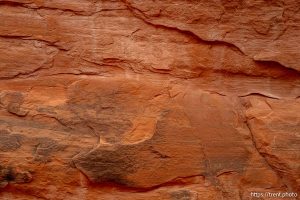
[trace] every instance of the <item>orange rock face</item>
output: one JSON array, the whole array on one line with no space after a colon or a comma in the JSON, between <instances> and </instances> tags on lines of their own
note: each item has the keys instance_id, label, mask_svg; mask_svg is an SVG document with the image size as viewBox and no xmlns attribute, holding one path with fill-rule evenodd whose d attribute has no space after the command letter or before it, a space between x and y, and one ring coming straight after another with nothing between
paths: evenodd
<instances>
[{"instance_id":1,"label":"orange rock face","mask_svg":"<svg viewBox=\"0 0 300 200\"><path fill-rule=\"evenodd\" d=\"M56 200L111 200L157 200L282 199L282 197L268 197L268 193L288 193L288 199L297 199L300 194L300 38L300 4L298 0L278 1L262 0L234 1L136 0L102 0L96 1L82 0L78 1L64 0L0 0L0 199L11 200L43 199Z\"/></svg>"}]
</instances>

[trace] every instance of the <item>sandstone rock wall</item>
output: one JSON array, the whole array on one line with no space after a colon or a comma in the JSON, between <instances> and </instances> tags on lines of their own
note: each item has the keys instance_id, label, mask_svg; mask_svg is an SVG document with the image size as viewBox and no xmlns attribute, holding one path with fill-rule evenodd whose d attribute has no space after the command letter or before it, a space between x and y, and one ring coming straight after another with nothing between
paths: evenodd
<instances>
[{"instance_id":1,"label":"sandstone rock wall","mask_svg":"<svg viewBox=\"0 0 300 200\"><path fill-rule=\"evenodd\" d=\"M184 200L255 199L250 192L300 192L300 2L296 0L218 0L214 1L192 0L0 0L0 199L101 200Z\"/></svg>"}]
</instances>

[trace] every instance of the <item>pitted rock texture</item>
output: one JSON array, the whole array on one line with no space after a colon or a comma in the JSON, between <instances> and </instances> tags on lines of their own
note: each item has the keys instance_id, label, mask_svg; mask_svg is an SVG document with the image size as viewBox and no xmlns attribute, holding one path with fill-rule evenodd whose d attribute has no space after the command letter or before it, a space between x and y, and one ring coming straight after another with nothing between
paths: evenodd
<instances>
[{"instance_id":1,"label":"pitted rock texture","mask_svg":"<svg viewBox=\"0 0 300 200\"><path fill-rule=\"evenodd\" d=\"M300 51L300 3L296 0L281 1L261 0L230 1L178 0L51 0L0 0L0 199L99 200L117 199L122 200L186 200L253 199L250 192L292 192L300 194Z\"/></svg>"}]
</instances>

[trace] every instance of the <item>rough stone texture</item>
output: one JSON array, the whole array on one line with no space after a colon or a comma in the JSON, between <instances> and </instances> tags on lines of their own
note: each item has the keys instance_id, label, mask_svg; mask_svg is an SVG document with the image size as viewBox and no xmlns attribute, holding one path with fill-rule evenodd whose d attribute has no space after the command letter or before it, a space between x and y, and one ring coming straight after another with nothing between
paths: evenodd
<instances>
[{"instance_id":1,"label":"rough stone texture","mask_svg":"<svg viewBox=\"0 0 300 200\"><path fill-rule=\"evenodd\" d=\"M193 0L46 0L0 0L0 199L11 200L19 199L82 200L96 199L103 200L115 199L122 200L181 200L258 199L250 196L251 192L300 192L300 23L300 3L296 0L279 1L265 0L219 0L215 1Z\"/></svg>"}]
</instances>

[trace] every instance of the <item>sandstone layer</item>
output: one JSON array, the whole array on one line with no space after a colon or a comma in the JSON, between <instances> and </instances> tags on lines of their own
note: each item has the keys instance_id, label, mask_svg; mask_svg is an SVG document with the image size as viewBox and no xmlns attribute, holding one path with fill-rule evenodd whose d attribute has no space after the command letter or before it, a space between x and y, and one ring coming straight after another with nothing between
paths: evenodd
<instances>
[{"instance_id":1,"label":"sandstone layer","mask_svg":"<svg viewBox=\"0 0 300 200\"><path fill-rule=\"evenodd\" d=\"M180 200L259 199L251 196L251 192L287 192L300 193L300 2L296 0L231 0L206 1L202 0L43 0L0 0L0 199L15 200L31 199L68 200L112 199L123 200Z\"/></svg>"}]
</instances>

